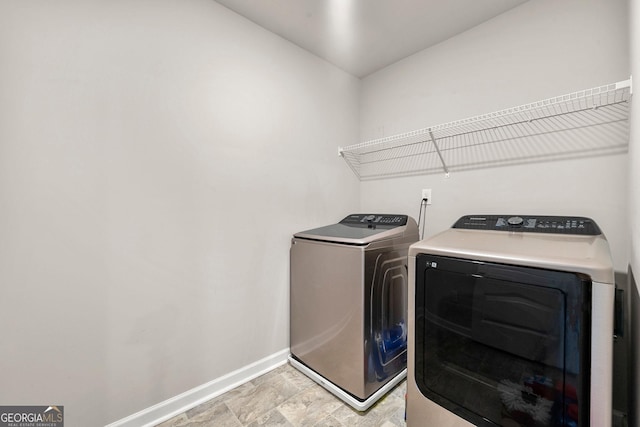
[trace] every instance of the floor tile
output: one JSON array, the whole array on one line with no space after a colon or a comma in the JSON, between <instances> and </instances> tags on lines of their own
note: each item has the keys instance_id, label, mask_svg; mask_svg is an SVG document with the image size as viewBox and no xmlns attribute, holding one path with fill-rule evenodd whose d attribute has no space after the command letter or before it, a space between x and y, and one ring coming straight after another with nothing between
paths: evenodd
<instances>
[{"instance_id":1,"label":"floor tile","mask_svg":"<svg viewBox=\"0 0 640 427\"><path fill-rule=\"evenodd\" d=\"M314 384L297 394L278 406L278 409L294 426L309 427L315 426L316 424L330 415L336 410L343 405L339 400L319 386Z\"/></svg>"},{"instance_id":2,"label":"floor tile","mask_svg":"<svg viewBox=\"0 0 640 427\"><path fill-rule=\"evenodd\" d=\"M242 424L235 415L224 402L220 402L219 404L211 407L206 411L201 412L194 416L189 418L188 426L207 426L216 427L220 426L229 427L241 427Z\"/></svg>"},{"instance_id":3,"label":"floor tile","mask_svg":"<svg viewBox=\"0 0 640 427\"><path fill-rule=\"evenodd\" d=\"M242 423L245 424L253 421L262 415L273 409L279 404L283 402L285 398L278 394L277 390L265 384L254 388L251 392L237 397L228 401L229 407Z\"/></svg>"},{"instance_id":4,"label":"floor tile","mask_svg":"<svg viewBox=\"0 0 640 427\"><path fill-rule=\"evenodd\" d=\"M290 365L285 364L224 394L202 404L158 425L157 427L248 427L270 426L294 427L405 427L404 412L406 385L404 381L364 413L356 411Z\"/></svg>"},{"instance_id":5,"label":"floor tile","mask_svg":"<svg viewBox=\"0 0 640 427\"><path fill-rule=\"evenodd\" d=\"M313 426L316 427L349 427L344 425L333 416L329 415Z\"/></svg>"},{"instance_id":6,"label":"floor tile","mask_svg":"<svg viewBox=\"0 0 640 427\"><path fill-rule=\"evenodd\" d=\"M295 424L290 423L283 415L278 409L273 409L266 414L260 417L247 426L250 427L254 427L265 426L274 427L278 426L287 427L295 427Z\"/></svg>"}]
</instances>

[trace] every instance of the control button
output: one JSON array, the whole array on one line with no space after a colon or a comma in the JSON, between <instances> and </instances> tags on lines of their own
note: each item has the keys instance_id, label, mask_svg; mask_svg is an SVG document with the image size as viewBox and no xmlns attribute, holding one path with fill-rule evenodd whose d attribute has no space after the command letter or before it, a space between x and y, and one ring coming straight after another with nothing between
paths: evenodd
<instances>
[{"instance_id":1,"label":"control button","mask_svg":"<svg viewBox=\"0 0 640 427\"><path fill-rule=\"evenodd\" d=\"M521 226L523 222L524 221L522 217L516 216L514 217L509 217L507 221L509 225L514 227Z\"/></svg>"},{"instance_id":2,"label":"control button","mask_svg":"<svg viewBox=\"0 0 640 427\"><path fill-rule=\"evenodd\" d=\"M366 223L364 222L370 222L374 220L376 218L375 215L367 215L363 217L360 222Z\"/></svg>"}]
</instances>

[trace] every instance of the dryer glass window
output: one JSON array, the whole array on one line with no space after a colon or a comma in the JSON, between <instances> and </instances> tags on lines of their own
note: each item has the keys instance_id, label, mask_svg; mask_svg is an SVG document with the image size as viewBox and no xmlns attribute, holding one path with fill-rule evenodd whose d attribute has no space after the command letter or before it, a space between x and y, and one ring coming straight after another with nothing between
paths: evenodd
<instances>
[{"instance_id":1,"label":"dryer glass window","mask_svg":"<svg viewBox=\"0 0 640 427\"><path fill-rule=\"evenodd\" d=\"M477 425L551 426L588 426L589 369L590 281L576 274L426 255L418 255L416 265L416 381L421 392L430 399Z\"/></svg>"}]
</instances>

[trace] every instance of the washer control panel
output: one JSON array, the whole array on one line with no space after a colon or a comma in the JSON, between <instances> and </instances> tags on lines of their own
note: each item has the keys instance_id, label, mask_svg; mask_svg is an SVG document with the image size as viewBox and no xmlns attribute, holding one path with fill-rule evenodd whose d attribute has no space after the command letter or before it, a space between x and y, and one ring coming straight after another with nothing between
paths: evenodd
<instances>
[{"instance_id":1,"label":"washer control panel","mask_svg":"<svg viewBox=\"0 0 640 427\"><path fill-rule=\"evenodd\" d=\"M584 217L562 216L542 216L520 215L468 215L462 217L454 224L452 228L465 229L488 230L529 232L583 235L598 235L602 233L597 225L592 219Z\"/></svg>"},{"instance_id":2,"label":"washer control panel","mask_svg":"<svg viewBox=\"0 0 640 427\"><path fill-rule=\"evenodd\" d=\"M361 225L365 226L372 225L378 226L382 225L393 226L401 226L406 225L408 216L406 215L380 214L352 214L340 221L341 224L350 225Z\"/></svg>"}]
</instances>

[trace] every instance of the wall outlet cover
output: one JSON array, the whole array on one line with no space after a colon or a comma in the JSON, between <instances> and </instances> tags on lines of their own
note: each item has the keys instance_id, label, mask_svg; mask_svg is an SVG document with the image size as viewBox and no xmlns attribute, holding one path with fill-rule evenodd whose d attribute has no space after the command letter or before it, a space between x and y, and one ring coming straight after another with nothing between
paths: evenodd
<instances>
[{"instance_id":1,"label":"wall outlet cover","mask_svg":"<svg viewBox=\"0 0 640 427\"><path fill-rule=\"evenodd\" d=\"M432 203L432 190L430 189L422 189L422 200L427 199L427 205L433 204Z\"/></svg>"}]
</instances>

